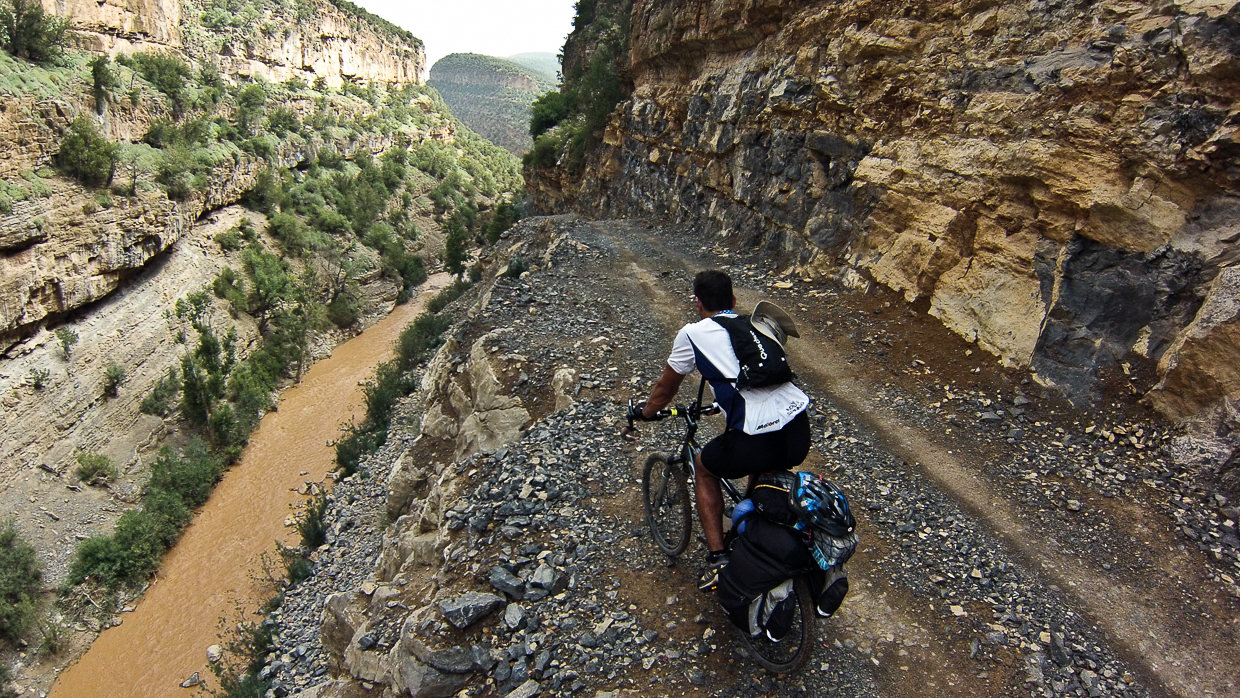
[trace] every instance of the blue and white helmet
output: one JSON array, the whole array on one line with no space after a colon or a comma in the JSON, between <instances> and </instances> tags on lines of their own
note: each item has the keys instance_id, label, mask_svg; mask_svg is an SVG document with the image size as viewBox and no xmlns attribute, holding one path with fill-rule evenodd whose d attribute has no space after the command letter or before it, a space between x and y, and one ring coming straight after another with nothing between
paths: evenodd
<instances>
[{"instance_id":1,"label":"blue and white helmet","mask_svg":"<svg viewBox=\"0 0 1240 698\"><path fill-rule=\"evenodd\" d=\"M855 520L844 495L835 485L815 474L806 472L797 472L797 486L789 492L791 506L800 519L812 527L824 531L833 536L843 538L853 533L855 526Z\"/></svg>"}]
</instances>

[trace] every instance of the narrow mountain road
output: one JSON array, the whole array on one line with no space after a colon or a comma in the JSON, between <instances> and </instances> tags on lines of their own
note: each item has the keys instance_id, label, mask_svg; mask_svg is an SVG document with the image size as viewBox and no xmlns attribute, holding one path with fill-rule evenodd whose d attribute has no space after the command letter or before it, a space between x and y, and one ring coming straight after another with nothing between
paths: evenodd
<instances>
[{"instance_id":1,"label":"narrow mountain road","mask_svg":"<svg viewBox=\"0 0 1240 698\"><path fill-rule=\"evenodd\" d=\"M446 655L476 658L454 670L470 696L535 689L549 695L906 696L1239 696L1237 543L1226 507L1169 465L1172 434L1140 409L1126 388L1105 394L1089 413L1076 410L1016 372L998 369L995 362L898 298L879 291L862 294L803 281L707 239L630 220L587 222L563 216L522 222L508 248L530 269L518 278L502 276L472 299L455 351L495 357L497 374L534 419L514 441L447 466L457 475L444 514L442 565L432 571L405 567L378 605L362 593L368 649L321 642L324 601L339 590L333 580L374 570L374 558L348 552L379 549L384 529L355 522L382 519L382 494L353 493L333 505L328 517L343 533L320 551L315 576L290 593L269 672L287 688L339 681L333 652L367 676L416 624L418 641ZM858 516L861 546L849 565L852 588L839 613L820 625L820 645L802 671L778 678L760 670L724 619L713 596L696 592L700 550L671 561L654 548L639 500L641 465L653 450L668 450L680 433L671 421L643 426L635 444L619 440L624 401L648 394L679 326L695 319L690 299L693 273L708 266L725 268L736 282L742 311L762 297L776 301L796 316L802 335L789 346L799 381L810 395L814 447L805 465L843 486ZM401 460L432 461L449 449L417 438L419 397L384 452L362 467L381 475ZM504 593L503 612L462 630L443 620L442 606L479 591ZM718 425L707 419L699 436L707 440ZM560 396L570 373L575 388Z\"/></svg>"},{"instance_id":2,"label":"narrow mountain road","mask_svg":"<svg viewBox=\"0 0 1240 698\"><path fill-rule=\"evenodd\" d=\"M697 269L719 264L733 272L741 309L771 297L796 315L803 335L789 349L801 382L814 397L826 433L816 432L820 463L853 497L862 517L863 548L852 565L855 593L846 603L845 625L858 643L875 647L876 667L891 694L910 695L943 690L994 694L1009 673L1063 674L1080 654L1085 663L1054 691L1078 684L1089 694L1110 693L1099 683L1109 677L1156 695L1240 695L1237 600L1205 576L1206 560L1173 532L1174 522L1149 501L1163 494L1141 483L1114 497L1065 478L1053 477L1072 497L1031 502L1023 486L1043 477L1037 468L1020 471L1021 443L1038 443L1044 459L1061 461L1060 473L1092 457L1089 449L1067 447L1064 422L1083 435L1088 423L1108 416L1077 414L1051 397L1017 400L1027 408L1012 410L1012 398L1041 391L989 366L989 357L976 356L971 368L958 365L970 348L925 317L900 307L801 284L798 280L764 278L761 264L745 265L703 250L676 249L661 232L625 221L594 224L595 231L630 247L629 257L617 265L619 277L636 279L668 337L687 319L688 280ZM943 393L990 394L989 412L1018 412L1021 435L1008 439L990 414L979 417L962 410L950 420L939 417ZM914 348L917 358L902 366L895 351L865 349L865 332L898 333L901 329L939 335ZM1115 468L1133 468L1121 481L1140 482L1142 461L1136 458ZM896 319L872 323L883 313Z\"/></svg>"}]
</instances>

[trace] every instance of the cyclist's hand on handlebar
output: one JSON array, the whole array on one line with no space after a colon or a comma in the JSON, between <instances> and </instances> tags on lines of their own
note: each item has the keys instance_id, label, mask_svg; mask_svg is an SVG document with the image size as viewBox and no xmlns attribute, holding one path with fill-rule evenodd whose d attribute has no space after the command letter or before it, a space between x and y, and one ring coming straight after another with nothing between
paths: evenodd
<instances>
[{"instance_id":1,"label":"cyclist's hand on handlebar","mask_svg":"<svg viewBox=\"0 0 1240 698\"><path fill-rule=\"evenodd\" d=\"M647 403L643 401L635 403L630 400L628 417L630 420L645 421L654 421L650 418L647 418L644 414L644 409Z\"/></svg>"}]
</instances>

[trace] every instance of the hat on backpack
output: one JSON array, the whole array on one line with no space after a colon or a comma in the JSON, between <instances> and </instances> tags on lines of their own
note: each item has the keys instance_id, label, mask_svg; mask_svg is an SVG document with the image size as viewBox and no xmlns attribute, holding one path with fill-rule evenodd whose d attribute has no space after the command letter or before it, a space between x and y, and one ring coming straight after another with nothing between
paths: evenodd
<instances>
[{"instance_id":1,"label":"hat on backpack","mask_svg":"<svg viewBox=\"0 0 1240 698\"><path fill-rule=\"evenodd\" d=\"M755 329L779 343L783 348L787 337L799 337L799 333L791 316L776 304L764 300L757 303L751 315L750 320Z\"/></svg>"}]
</instances>

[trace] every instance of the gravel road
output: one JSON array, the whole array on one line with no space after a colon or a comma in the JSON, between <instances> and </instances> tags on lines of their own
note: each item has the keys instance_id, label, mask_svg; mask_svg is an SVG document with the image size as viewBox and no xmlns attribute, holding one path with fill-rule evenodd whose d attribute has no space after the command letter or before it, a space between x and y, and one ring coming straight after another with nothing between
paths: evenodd
<instances>
[{"instance_id":1,"label":"gravel road","mask_svg":"<svg viewBox=\"0 0 1240 698\"><path fill-rule=\"evenodd\" d=\"M464 691L480 695L568 694L941 696L945 695L1240 696L1240 589L1236 510L1172 457L1185 437L1143 410L1120 379L1089 408L1074 407L945 330L933 319L880 290L865 294L809 283L683 230L671 231L633 220L588 222L562 217L523 221L512 238L567 235L539 259L524 251L531 270L519 279L502 278L458 336L475 337L502 328L495 350L525 357L516 391L537 418L519 440L455 465L471 484L449 512L447 562L435 577L438 611L413 615L444 674L467 676ZM648 426L634 445L615 437L625 399L646 393L660 371L675 329L693 318L688 289L695 270L718 265L734 275L742 310L767 297L793 312L804 335L789 346L800 383L811 396L814 448L806 467L826 474L849 494L858 517L862 545L849 565L853 589L838 614L820 627L821 647L796 676L768 676L749 659L711 598L694 590L700 555L670 562L655 550L642 519L638 478L644 457L678 437L671 422ZM316 633L325 595L362 583L382 540L383 490L372 476L342 482L332 496L330 542L316 554L316 574L291 593L277 616L279 641L266 670L283 694L323 683L331 675ZM382 474L416 434L417 400L389 443L362 471ZM576 404L556 412L550 388L555 371L577 371ZM395 643L399 627L376 623L367 644L381 651ZM451 614L477 611L484 619L459 630Z\"/></svg>"}]
</instances>

